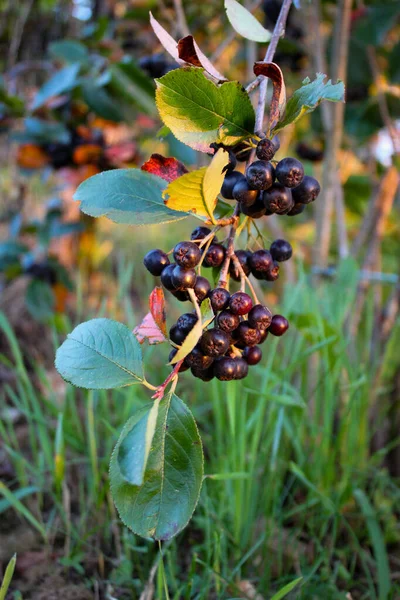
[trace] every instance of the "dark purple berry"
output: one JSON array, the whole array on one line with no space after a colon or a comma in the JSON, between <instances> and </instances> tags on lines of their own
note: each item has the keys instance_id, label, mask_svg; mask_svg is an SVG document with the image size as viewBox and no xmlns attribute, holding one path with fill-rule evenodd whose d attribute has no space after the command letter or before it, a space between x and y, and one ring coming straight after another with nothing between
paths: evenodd
<instances>
[{"instance_id":1,"label":"dark purple berry","mask_svg":"<svg viewBox=\"0 0 400 600\"><path fill-rule=\"evenodd\" d=\"M301 159L308 160L312 162L319 162L323 160L324 154L323 150L310 146L303 142L299 142L296 147L296 152ZM348 92L346 95L348 100Z\"/></svg>"},{"instance_id":2,"label":"dark purple berry","mask_svg":"<svg viewBox=\"0 0 400 600\"><path fill-rule=\"evenodd\" d=\"M258 160L249 165L246 171L246 179L248 184L251 189L260 190L265 190L269 188L274 181L275 177L274 168L271 163L263 160Z\"/></svg>"},{"instance_id":3,"label":"dark purple berry","mask_svg":"<svg viewBox=\"0 0 400 600\"><path fill-rule=\"evenodd\" d=\"M177 345L181 345L187 336L187 332L176 324L170 328L169 335L170 339Z\"/></svg>"},{"instance_id":4,"label":"dark purple berry","mask_svg":"<svg viewBox=\"0 0 400 600\"><path fill-rule=\"evenodd\" d=\"M203 226L197 226L192 232L190 237L192 241L197 239L197 243L199 243L206 237L211 234L211 230L207 227ZM215 237L215 235L212 240L217 241Z\"/></svg>"},{"instance_id":5,"label":"dark purple berry","mask_svg":"<svg viewBox=\"0 0 400 600\"><path fill-rule=\"evenodd\" d=\"M240 202L241 206L251 206L256 201L258 194L258 190L251 189L245 177L243 180L238 181L238 183L234 186L233 191L233 196L236 201Z\"/></svg>"},{"instance_id":6,"label":"dark purple berry","mask_svg":"<svg viewBox=\"0 0 400 600\"><path fill-rule=\"evenodd\" d=\"M276 261L281 262L289 260L291 257L293 252L290 243L285 240L281 239L277 239L271 244L270 251L272 258Z\"/></svg>"},{"instance_id":7,"label":"dark purple berry","mask_svg":"<svg viewBox=\"0 0 400 600\"><path fill-rule=\"evenodd\" d=\"M245 179L244 175L238 171L232 171L226 175L223 183L221 189L221 195L226 199L230 200L234 199L233 193L233 189L236 184L240 181Z\"/></svg>"},{"instance_id":8,"label":"dark purple berry","mask_svg":"<svg viewBox=\"0 0 400 600\"><path fill-rule=\"evenodd\" d=\"M220 287L211 291L209 296L211 305L214 312L218 312L225 309L228 305L230 297L229 291L224 288Z\"/></svg>"},{"instance_id":9,"label":"dark purple berry","mask_svg":"<svg viewBox=\"0 0 400 600\"><path fill-rule=\"evenodd\" d=\"M257 219L260 218L266 214L266 208L263 199L263 193L261 192L258 196L255 202L250 206L245 206L240 203L240 209L243 214L253 219Z\"/></svg>"},{"instance_id":10,"label":"dark purple berry","mask_svg":"<svg viewBox=\"0 0 400 600\"><path fill-rule=\"evenodd\" d=\"M265 249L262 249L255 252L249 257L248 262L252 274L258 279L263 279L265 274L269 269L273 263L272 257L269 251Z\"/></svg>"},{"instance_id":11,"label":"dark purple berry","mask_svg":"<svg viewBox=\"0 0 400 600\"><path fill-rule=\"evenodd\" d=\"M239 358L234 358L235 366L235 374L234 379L236 380L240 380L245 378L248 374L248 364L244 358L238 357Z\"/></svg>"},{"instance_id":12,"label":"dark purple berry","mask_svg":"<svg viewBox=\"0 0 400 600\"><path fill-rule=\"evenodd\" d=\"M272 318L272 313L267 307L260 304L258 304L253 307L249 313L248 318L248 322L251 327L256 329L263 330L267 329L270 325Z\"/></svg>"},{"instance_id":13,"label":"dark purple berry","mask_svg":"<svg viewBox=\"0 0 400 600\"><path fill-rule=\"evenodd\" d=\"M203 352L208 356L215 357L223 355L228 349L230 345L230 336L225 332L217 328L213 328L204 332L200 340L200 346Z\"/></svg>"},{"instance_id":14,"label":"dark purple berry","mask_svg":"<svg viewBox=\"0 0 400 600\"><path fill-rule=\"evenodd\" d=\"M243 356L247 363L252 366L257 364L261 361L262 355L262 350L257 346L250 346L252 347L247 347L244 349Z\"/></svg>"},{"instance_id":15,"label":"dark purple berry","mask_svg":"<svg viewBox=\"0 0 400 600\"><path fill-rule=\"evenodd\" d=\"M214 377L214 372L213 365L212 365L206 369L202 369L194 368L190 369L193 376L207 382L211 381Z\"/></svg>"},{"instance_id":16,"label":"dark purple berry","mask_svg":"<svg viewBox=\"0 0 400 600\"><path fill-rule=\"evenodd\" d=\"M204 370L211 366L213 362L213 357L204 355L200 347L196 346L186 357L185 360L186 364L191 368L199 369Z\"/></svg>"},{"instance_id":17,"label":"dark purple berry","mask_svg":"<svg viewBox=\"0 0 400 600\"><path fill-rule=\"evenodd\" d=\"M302 164L297 158L287 157L278 162L276 166L276 177L281 184L289 188L293 188L299 185L302 181L304 177L304 169Z\"/></svg>"},{"instance_id":18,"label":"dark purple berry","mask_svg":"<svg viewBox=\"0 0 400 600\"><path fill-rule=\"evenodd\" d=\"M267 339L268 335L268 329L264 329L266 330L260 330L260 339L259 344L262 344Z\"/></svg>"},{"instance_id":19,"label":"dark purple berry","mask_svg":"<svg viewBox=\"0 0 400 600\"><path fill-rule=\"evenodd\" d=\"M236 368L235 359L227 357L223 357L214 362L214 374L219 380L224 381L230 381L235 379Z\"/></svg>"},{"instance_id":20,"label":"dark purple berry","mask_svg":"<svg viewBox=\"0 0 400 600\"><path fill-rule=\"evenodd\" d=\"M185 332L186 335L190 332L196 323L198 319L197 315L194 313L183 313L178 319L176 325Z\"/></svg>"},{"instance_id":21,"label":"dark purple berry","mask_svg":"<svg viewBox=\"0 0 400 600\"><path fill-rule=\"evenodd\" d=\"M199 303L200 303L206 298L209 293L211 289L211 286L209 282L205 277L199 276L196 278L196 282L194 286L194 292Z\"/></svg>"},{"instance_id":22,"label":"dark purple berry","mask_svg":"<svg viewBox=\"0 0 400 600\"><path fill-rule=\"evenodd\" d=\"M155 249L148 252L145 256L143 260L144 265L151 274L155 276L160 276L165 268L170 264L169 258L166 253L159 249Z\"/></svg>"},{"instance_id":23,"label":"dark purple berry","mask_svg":"<svg viewBox=\"0 0 400 600\"><path fill-rule=\"evenodd\" d=\"M304 211L306 207L306 204L304 204L297 202L299 203L294 204L293 208L287 213L287 216L296 216Z\"/></svg>"},{"instance_id":24,"label":"dark purple berry","mask_svg":"<svg viewBox=\"0 0 400 600\"><path fill-rule=\"evenodd\" d=\"M194 269L186 269L178 265L176 265L173 270L171 279L173 284L177 290L185 290L191 288L193 288L196 282L196 273Z\"/></svg>"},{"instance_id":25,"label":"dark purple berry","mask_svg":"<svg viewBox=\"0 0 400 600\"><path fill-rule=\"evenodd\" d=\"M272 265L270 267L265 274L264 279L268 281L276 281L278 278L280 269L279 264L274 261Z\"/></svg>"},{"instance_id":26,"label":"dark purple berry","mask_svg":"<svg viewBox=\"0 0 400 600\"><path fill-rule=\"evenodd\" d=\"M246 276L250 274L250 268L248 264L248 259L251 255L251 252L246 250L236 250L235 254ZM230 275L234 281L240 281L240 274L239 270L235 264L233 260L231 260L229 270Z\"/></svg>"},{"instance_id":27,"label":"dark purple berry","mask_svg":"<svg viewBox=\"0 0 400 600\"><path fill-rule=\"evenodd\" d=\"M185 241L177 244L174 248L173 254L177 265L187 269L197 266L200 261L201 257L201 251L197 244L193 242L189 241Z\"/></svg>"},{"instance_id":28,"label":"dark purple berry","mask_svg":"<svg viewBox=\"0 0 400 600\"><path fill-rule=\"evenodd\" d=\"M267 138L262 138L258 143L256 149L256 154L257 158L261 160L270 161L274 156L277 150L273 141Z\"/></svg>"},{"instance_id":29,"label":"dark purple berry","mask_svg":"<svg viewBox=\"0 0 400 600\"><path fill-rule=\"evenodd\" d=\"M172 273L176 265L174 264L170 264L164 269L161 275L161 282L164 287L169 291L174 292L172 291L176 291L176 287L172 282Z\"/></svg>"},{"instance_id":30,"label":"dark purple berry","mask_svg":"<svg viewBox=\"0 0 400 600\"><path fill-rule=\"evenodd\" d=\"M263 200L268 214L285 214L294 207L294 203L291 190L280 183L274 183L270 188L263 193Z\"/></svg>"},{"instance_id":31,"label":"dark purple berry","mask_svg":"<svg viewBox=\"0 0 400 600\"><path fill-rule=\"evenodd\" d=\"M178 301L182 302L189 301L190 299L188 295L187 291L183 290L173 290L175 291L171 291L171 293Z\"/></svg>"},{"instance_id":32,"label":"dark purple berry","mask_svg":"<svg viewBox=\"0 0 400 600\"><path fill-rule=\"evenodd\" d=\"M179 372L183 372L189 369L189 367L187 363L186 365L186 360L184 360L181 365L179 369ZM170 353L168 359L169 364L177 353L177 349L175 348L173 348ZM175 365L171 365L173 369L175 366Z\"/></svg>"},{"instance_id":33,"label":"dark purple berry","mask_svg":"<svg viewBox=\"0 0 400 600\"><path fill-rule=\"evenodd\" d=\"M235 292L230 298L229 303L229 307L232 313L239 315L244 315L248 313L251 309L253 305L252 300L250 296L244 292Z\"/></svg>"},{"instance_id":34,"label":"dark purple berry","mask_svg":"<svg viewBox=\"0 0 400 600\"><path fill-rule=\"evenodd\" d=\"M219 328L228 334L237 328L240 322L240 317L227 310L223 310L225 311L220 312L216 320L218 328Z\"/></svg>"},{"instance_id":35,"label":"dark purple berry","mask_svg":"<svg viewBox=\"0 0 400 600\"><path fill-rule=\"evenodd\" d=\"M217 267L221 266L222 262L224 261L226 252L225 247L218 243L211 244L206 252L204 259L204 267Z\"/></svg>"},{"instance_id":36,"label":"dark purple berry","mask_svg":"<svg viewBox=\"0 0 400 600\"><path fill-rule=\"evenodd\" d=\"M259 343L261 338L261 335L259 330L255 328L252 328L248 321L242 321L239 325L235 332L235 336L243 346L253 346Z\"/></svg>"},{"instance_id":37,"label":"dark purple berry","mask_svg":"<svg viewBox=\"0 0 400 600\"><path fill-rule=\"evenodd\" d=\"M286 318L281 315L274 315L272 319L271 324L268 331L275 336L281 336L286 332L289 327L289 323Z\"/></svg>"},{"instance_id":38,"label":"dark purple berry","mask_svg":"<svg viewBox=\"0 0 400 600\"><path fill-rule=\"evenodd\" d=\"M235 154L237 161L242 162L247 162L247 161L250 157L252 150L253 149L246 144L242 142L233 147L233 151Z\"/></svg>"},{"instance_id":39,"label":"dark purple berry","mask_svg":"<svg viewBox=\"0 0 400 600\"><path fill-rule=\"evenodd\" d=\"M309 176L305 176L301 183L294 189L292 190L293 198L295 203L308 204L312 202L316 199L320 192L320 185L318 181L313 177Z\"/></svg>"}]
</instances>

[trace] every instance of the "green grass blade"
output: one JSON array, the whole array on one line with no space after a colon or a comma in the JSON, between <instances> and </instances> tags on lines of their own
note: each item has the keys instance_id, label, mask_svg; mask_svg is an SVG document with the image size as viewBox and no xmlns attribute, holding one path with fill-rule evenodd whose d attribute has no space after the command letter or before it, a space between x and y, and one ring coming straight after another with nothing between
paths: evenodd
<instances>
[{"instance_id":1,"label":"green grass blade","mask_svg":"<svg viewBox=\"0 0 400 600\"><path fill-rule=\"evenodd\" d=\"M0 590L0 600L5 600L7 592L13 576L15 568L16 562L16 554L14 554L7 566L3 581Z\"/></svg>"},{"instance_id":2,"label":"green grass blade","mask_svg":"<svg viewBox=\"0 0 400 600\"><path fill-rule=\"evenodd\" d=\"M36 528L42 536L45 541L46 539L46 532L44 528L34 516L18 499L1 481L0 484L0 493L11 503L9 504Z\"/></svg>"},{"instance_id":3,"label":"green grass blade","mask_svg":"<svg viewBox=\"0 0 400 600\"><path fill-rule=\"evenodd\" d=\"M302 581L303 577L299 577L288 584L279 590L271 599L272 600L280 600L286 596L289 593Z\"/></svg>"}]
</instances>

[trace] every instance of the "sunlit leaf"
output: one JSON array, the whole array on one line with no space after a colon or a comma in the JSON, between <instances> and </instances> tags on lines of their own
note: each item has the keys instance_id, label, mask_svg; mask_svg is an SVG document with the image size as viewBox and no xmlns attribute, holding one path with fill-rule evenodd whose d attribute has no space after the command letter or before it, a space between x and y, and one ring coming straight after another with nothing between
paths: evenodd
<instances>
[{"instance_id":1,"label":"sunlit leaf","mask_svg":"<svg viewBox=\"0 0 400 600\"><path fill-rule=\"evenodd\" d=\"M257 42L268 42L271 38L271 33L263 27L259 21L243 6L235 0L225 0L225 9L227 13L227 16L233 28L244 38Z\"/></svg>"}]
</instances>

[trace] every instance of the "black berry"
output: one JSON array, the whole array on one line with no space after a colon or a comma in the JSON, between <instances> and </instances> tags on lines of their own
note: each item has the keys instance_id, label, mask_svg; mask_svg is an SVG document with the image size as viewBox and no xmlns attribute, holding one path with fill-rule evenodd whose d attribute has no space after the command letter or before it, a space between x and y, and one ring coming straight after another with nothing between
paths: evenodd
<instances>
[{"instance_id":1,"label":"black berry","mask_svg":"<svg viewBox=\"0 0 400 600\"><path fill-rule=\"evenodd\" d=\"M196 273L194 269L186 269L178 265L176 265L173 270L171 278L176 290L185 290L194 287L196 280Z\"/></svg>"},{"instance_id":2,"label":"black berry","mask_svg":"<svg viewBox=\"0 0 400 600\"><path fill-rule=\"evenodd\" d=\"M256 200L258 196L258 190L251 189L245 177L243 180L239 180L236 184L233 189L233 196L236 201L240 202L241 206L251 206Z\"/></svg>"},{"instance_id":3,"label":"black berry","mask_svg":"<svg viewBox=\"0 0 400 600\"><path fill-rule=\"evenodd\" d=\"M240 181L245 179L244 175L238 171L232 171L226 175L223 183L221 189L221 195L226 199L230 200L234 199L233 193L233 189L236 184Z\"/></svg>"},{"instance_id":4,"label":"black berry","mask_svg":"<svg viewBox=\"0 0 400 600\"><path fill-rule=\"evenodd\" d=\"M261 335L258 329L251 327L248 321L242 321L239 325L235 332L235 336L243 346L253 346L259 343L261 338Z\"/></svg>"},{"instance_id":5,"label":"black berry","mask_svg":"<svg viewBox=\"0 0 400 600\"><path fill-rule=\"evenodd\" d=\"M260 218L266 214L266 208L263 199L262 191L258 196L255 202L250 206L245 206L240 202L240 209L243 214L252 218L256 219Z\"/></svg>"},{"instance_id":6,"label":"black berry","mask_svg":"<svg viewBox=\"0 0 400 600\"><path fill-rule=\"evenodd\" d=\"M179 301L184 302L189 300L190 299L187 292L184 290L173 290L175 291L171 291L172 295Z\"/></svg>"},{"instance_id":7,"label":"black berry","mask_svg":"<svg viewBox=\"0 0 400 600\"><path fill-rule=\"evenodd\" d=\"M174 264L170 264L164 269L161 275L161 282L162 284L167 290L172 292L176 290L176 286L172 283L172 273L176 265Z\"/></svg>"},{"instance_id":8,"label":"black berry","mask_svg":"<svg viewBox=\"0 0 400 600\"><path fill-rule=\"evenodd\" d=\"M193 313L183 313L178 319L176 325L185 332L186 335L190 332L196 323L198 319L197 315Z\"/></svg>"},{"instance_id":9,"label":"black berry","mask_svg":"<svg viewBox=\"0 0 400 600\"><path fill-rule=\"evenodd\" d=\"M250 273L250 268L248 264L248 260L251 255L251 252L246 250L236 250L235 253L236 257L240 264L246 276ZM231 260L229 270L230 275L234 281L240 281L240 274L239 270L235 264L233 260Z\"/></svg>"},{"instance_id":10,"label":"black berry","mask_svg":"<svg viewBox=\"0 0 400 600\"><path fill-rule=\"evenodd\" d=\"M193 289L197 299L200 304L205 298L206 298L209 293L211 289L211 286L209 282L205 277L199 276L196 278L196 282Z\"/></svg>"},{"instance_id":11,"label":"black berry","mask_svg":"<svg viewBox=\"0 0 400 600\"><path fill-rule=\"evenodd\" d=\"M294 203L291 190L280 183L274 183L270 188L263 193L263 200L268 214L278 213L276 214L284 214L293 208Z\"/></svg>"},{"instance_id":12,"label":"black berry","mask_svg":"<svg viewBox=\"0 0 400 600\"><path fill-rule=\"evenodd\" d=\"M248 322L251 327L258 329L263 330L267 329L270 325L272 318L272 314L270 310L266 307L260 304L258 304L253 307L249 313L248 318Z\"/></svg>"},{"instance_id":13,"label":"black berry","mask_svg":"<svg viewBox=\"0 0 400 600\"><path fill-rule=\"evenodd\" d=\"M225 247L218 243L211 244L206 252L204 259L204 267L220 267L225 258Z\"/></svg>"},{"instance_id":14,"label":"black berry","mask_svg":"<svg viewBox=\"0 0 400 600\"><path fill-rule=\"evenodd\" d=\"M258 190L265 190L269 188L274 181L275 176L274 169L271 163L263 160L258 160L249 165L249 166L246 170L246 179L248 184L251 189Z\"/></svg>"},{"instance_id":15,"label":"black berry","mask_svg":"<svg viewBox=\"0 0 400 600\"><path fill-rule=\"evenodd\" d=\"M186 362L186 358L182 363L179 369L179 372L183 372L189 369L189 367L187 363ZM173 348L170 353L168 359L169 364L177 353L177 349L175 348ZM173 369L175 366L175 365L171 365Z\"/></svg>"},{"instance_id":16,"label":"black berry","mask_svg":"<svg viewBox=\"0 0 400 600\"><path fill-rule=\"evenodd\" d=\"M261 160L270 161L274 156L277 150L273 141L267 138L262 138L258 143L256 149L256 154L257 158Z\"/></svg>"},{"instance_id":17,"label":"black berry","mask_svg":"<svg viewBox=\"0 0 400 600\"><path fill-rule=\"evenodd\" d=\"M173 254L177 265L186 268L184 269L192 268L198 265L200 261L201 257L201 251L197 244L193 242L189 241L185 241L177 244L174 248Z\"/></svg>"},{"instance_id":18,"label":"black berry","mask_svg":"<svg viewBox=\"0 0 400 600\"><path fill-rule=\"evenodd\" d=\"M243 292L236 292L230 297L229 302L229 307L232 313L239 315L244 315L248 313L251 309L253 305L251 297L247 294Z\"/></svg>"},{"instance_id":19,"label":"black berry","mask_svg":"<svg viewBox=\"0 0 400 600\"><path fill-rule=\"evenodd\" d=\"M246 347L243 352L243 356L247 363L252 366L257 364L261 361L262 355L262 349L257 346L252 346L250 347Z\"/></svg>"},{"instance_id":20,"label":"black berry","mask_svg":"<svg viewBox=\"0 0 400 600\"><path fill-rule=\"evenodd\" d=\"M209 368L205 369L191 368L191 372L193 376L207 382L211 381L214 377L214 371L213 366L212 364Z\"/></svg>"},{"instance_id":21,"label":"black berry","mask_svg":"<svg viewBox=\"0 0 400 600\"><path fill-rule=\"evenodd\" d=\"M265 280L270 281L276 281L278 278L280 269L279 264L274 261L273 263L267 271L264 276Z\"/></svg>"},{"instance_id":22,"label":"black berry","mask_svg":"<svg viewBox=\"0 0 400 600\"><path fill-rule=\"evenodd\" d=\"M271 244L270 251L272 258L276 261L281 262L286 261L290 259L292 255L292 248L289 242L285 240L281 239L277 239Z\"/></svg>"},{"instance_id":23,"label":"black berry","mask_svg":"<svg viewBox=\"0 0 400 600\"><path fill-rule=\"evenodd\" d=\"M169 259L166 253L159 249L155 249L148 252L145 256L143 260L144 265L151 274L155 276L160 276L165 268L165 267L169 265L170 263Z\"/></svg>"},{"instance_id":24,"label":"black berry","mask_svg":"<svg viewBox=\"0 0 400 600\"><path fill-rule=\"evenodd\" d=\"M297 202L299 203L295 203L293 207L287 214L287 216L296 216L304 211L306 207L306 204L304 204Z\"/></svg>"},{"instance_id":25,"label":"black berry","mask_svg":"<svg viewBox=\"0 0 400 600\"><path fill-rule=\"evenodd\" d=\"M211 291L209 296L211 305L215 313L225 309L228 305L230 299L230 295L229 291L224 288L216 288Z\"/></svg>"},{"instance_id":26,"label":"black berry","mask_svg":"<svg viewBox=\"0 0 400 600\"><path fill-rule=\"evenodd\" d=\"M304 169L302 164L297 158L288 157L281 160L276 166L275 173L278 180L281 184L289 188L293 188L299 185L302 181L304 177Z\"/></svg>"},{"instance_id":27,"label":"black berry","mask_svg":"<svg viewBox=\"0 0 400 600\"><path fill-rule=\"evenodd\" d=\"M271 324L268 331L275 336L282 336L287 330L289 328L289 324L286 318L281 315L274 315L272 319Z\"/></svg>"},{"instance_id":28,"label":"black berry","mask_svg":"<svg viewBox=\"0 0 400 600\"><path fill-rule=\"evenodd\" d=\"M263 279L265 274L269 269L272 265L273 261L272 257L269 251L265 249L262 249L255 252L249 257L248 262L252 274L258 279Z\"/></svg>"},{"instance_id":29,"label":"black berry","mask_svg":"<svg viewBox=\"0 0 400 600\"><path fill-rule=\"evenodd\" d=\"M304 176L304 179L302 181L292 192L295 203L308 204L312 202L316 199L320 192L320 185L318 181L313 177L309 176Z\"/></svg>"},{"instance_id":30,"label":"black berry","mask_svg":"<svg viewBox=\"0 0 400 600\"><path fill-rule=\"evenodd\" d=\"M203 352L208 356L215 357L223 355L228 350L230 343L230 336L225 332L217 328L213 328L204 332L200 340L200 346Z\"/></svg>"},{"instance_id":31,"label":"black berry","mask_svg":"<svg viewBox=\"0 0 400 600\"><path fill-rule=\"evenodd\" d=\"M235 372L234 379L236 380L240 380L245 378L248 374L248 364L245 359L244 359L240 357L234 359L235 367Z\"/></svg>"},{"instance_id":32,"label":"black berry","mask_svg":"<svg viewBox=\"0 0 400 600\"><path fill-rule=\"evenodd\" d=\"M170 338L175 344L180 345L182 344L187 335L187 332L176 324L171 327L171 328L169 332L169 336Z\"/></svg>"},{"instance_id":33,"label":"black berry","mask_svg":"<svg viewBox=\"0 0 400 600\"><path fill-rule=\"evenodd\" d=\"M239 325L240 321L239 316L234 314L227 310L223 310L225 311L220 312L217 318L217 324L220 329L227 333L234 331Z\"/></svg>"},{"instance_id":34,"label":"black berry","mask_svg":"<svg viewBox=\"0 0 400 600\"><path fill-rule=\"evenodd\" d=\"M186 356L185 360L186 364L191 368L199 369L204 370L211 366L213 362L213 358L210 356L206 356L203 352L200 347L197 346Z\"/></svg>"},{"instance_id":35,"label":"black berry","mask_svg":"<svg viewBox=\"0 0 400 600\"><path fill-rule=\"evenodd\" d=\"M214 374L219 380L224 381L230 381L235 379L236 369L236 364L233 358L226 357L222 357L214 363Z\"/></svg>"},{"instance_id":36,"label":"black berry","mask_svg":"<svg viewBox=\"0 0 400 600\"><path fill-rule=\"evenodd\" d=\"M199 243L206 237L211 234L211 230L207 227L203 226L198 226L192 231L191 236L190 235L191 240L197 240L197 243ZM215 235L212 240L216 241Z\"/></svg>"}]
</instances>

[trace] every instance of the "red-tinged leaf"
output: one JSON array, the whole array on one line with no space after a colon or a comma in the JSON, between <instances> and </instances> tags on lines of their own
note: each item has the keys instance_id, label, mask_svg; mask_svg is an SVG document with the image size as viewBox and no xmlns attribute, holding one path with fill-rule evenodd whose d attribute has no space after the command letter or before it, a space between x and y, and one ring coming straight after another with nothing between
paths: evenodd
<instances>
[{"instance_id":1,"label":"red-tinged leaf","mask_svg":"<svg viewBox=\"0 0 400 600\"><path fill-rule=\"evenodd\" d=\"M172 37L160 24L153 16L150 11L150 23L153 30L155 34L164 48L172 57L179 64L185 64L179 57L177 46L177 42Z\"/></svg>"},{"instance_id":2,"label":"red-tinged leaf","mask_svg":"<svg viewBox=\"0 0 400 600\"><path fill-rule=\"evenodd\" d=\"M286 103L286 90L282 72L279 66L275 63L256 62L254 65L254 72L256 76L262 75L269 78L273 83L273 93L270 107L269 126L272 130L281 118L282 118L285 111Z\"/></svg>"},{"instance_id":3,"label":"red-tinged leaf","mask_svg":"<svg viewBox=\"0 0 400 600\"><path fill-rule=\"evenodd\" d=\"M189 35L179 40L178 45L178 54L180 59L191 65L204 68L210 75L219 81L226 81L226 78L218 71L207 57L203 54L192 35Z\"/></svg>"},{"instance_id":4,"label":"red-tinged leaf","mask_svg":"<svg viewBox=\"0 0 400 600\"><path fill-rule=\"evenodd\" d=\"M167 336L166 316L165 305L165 298L163 290L161 287L156 287L151 293L149 299L150 311L156 324L165 337Z\"/></svg>"},{"instance_id":5,"label":"red-tinged leaf","mask_svg":"<svg viewBox=\"0 0 400 600\"><path fill-rule=\"evenodd\" d=\"M150 345L162 343L166 341L164 334L160 330L155 321L150 311L144 318L140 324L132 331L141 345L146 339Z\"/></svg>"},{"instance_id":6,"label":"red-tinged leaf","mask_svg":"<svg viewBox=\"0 0 400 600\"><path fill-rule=\"evenodd\" d=\"M143 170L151 173L169 182L171 182L188 172L183 163L172 157L164 157L159 154L152 154L150 158L141 168Z\"/></svg>"}]
</instances>

